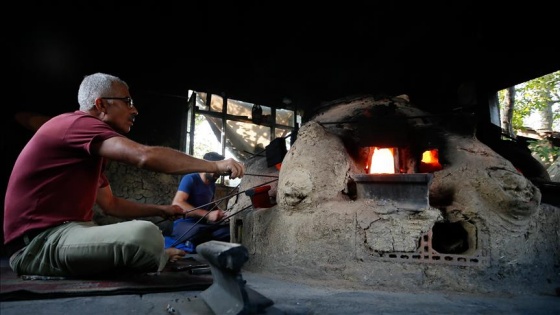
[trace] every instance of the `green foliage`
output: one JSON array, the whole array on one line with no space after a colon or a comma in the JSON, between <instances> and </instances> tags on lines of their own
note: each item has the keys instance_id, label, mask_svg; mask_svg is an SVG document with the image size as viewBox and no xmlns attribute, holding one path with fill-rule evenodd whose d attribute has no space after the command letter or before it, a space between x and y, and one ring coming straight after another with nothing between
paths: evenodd
<instances>
[{"instance_id":1,"label":"green foliage","mask_svg":"<svg viewBox=\"0 0 560 315\"><path fill-rule=\"evenodd\" d=\"M541 163L547 167L553 163L560 155L560 148L558 147L552 146L550 142L545 139L540 140L529 141L529 148L533 154L537 158L541 161Z\"/></svg>"},{"instance_id":2,"label":"green foliage","mask_svg":"<svg viewBox=\"0 0 560 315\"><path fill-rule=\"evenodd\" d=\"M516 92L515 99L515 103L512 122L514 129L518 129L522 128L524 119L537 110L542 110L549 106L558 106L560 103L560 70L552 73L545 75L515 86ZM560 118L560 111L553 111L553 121L558 121ZM502 101L504 92L500 90L500 101Z\"/></svg>"},{"instance_id":3,"label":"green foliage","mask_svg":"<svg viewBox=\"0 0 560 315\"><path fill-rule=\"evenodd\" d=\"M550 107L552 111L553 126L558 126L560 119L560 110L557 109L560 107L560 71L556 71L515 86L515 101L511 123L516 133L525 128L525 119L535 112L544 110ZM560 148L553 146L547 139L530 141L529 147L534 157L540 160L543 165L547 166L560 156ZM506 104L506 90L500 90L498 94L500 104Z\"/></svg>"}]
</instances>

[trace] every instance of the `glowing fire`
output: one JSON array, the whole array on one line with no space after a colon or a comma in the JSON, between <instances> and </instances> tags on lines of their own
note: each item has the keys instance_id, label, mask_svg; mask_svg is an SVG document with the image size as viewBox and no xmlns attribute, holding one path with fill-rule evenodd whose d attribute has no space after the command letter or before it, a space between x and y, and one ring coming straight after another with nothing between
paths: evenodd
<instances>
[{"instance_id":1,"label":"glowing fire","mask_svg":"<svg viewBox=\"0 0 560 315\"><path fill-rule=\"evenodd\" d=\"M420 165L420 169L419 167L420 172L432 172L440 170L443 168L440 163L439 160L439 154L437 149L432 149L434 150L428 150L423 153L421 162Z\"/></svg>"},{"instance_id":2,"label":"glowing fire","mask_svg":"<svg viewBox=\"0 0 560 315\"><path fill-rule=\"evenodd\" d=\"M437 155L437 151L433 150L428 150L430 151L425 151L422 156L422 160L420 160L424 163L430 164L439 163L438 160Z\"/></svg>"},{"instance_id":3,"label":"glowing fire","mask_svg":"<svg viewBox=\"0 0 560 315\"><path fill-rule=\"evenodd\" d=\"M369 167L369 173L372 174L390 173L395 173L394 159L393 154L393 149L387 148L379 148L375 147L374 150Z\"/></svg>"},{"instance_id":4,"label":"glowing fire","mask_svg":"<svg viewBox=\"0 0 560 315\"><path fill-rule=\"evenodd\" d=\"M395 157L396 156L400 156L400 152L397 151L397 148L392 148L370 147L373 151L370 157L367 170L367 173L372 174L393 174L397 172L398 169L402 173L411 173L402 167ZM443 168L439 161L439 154L437 149L431 149L423 152L421 160L416 171L423 173L430 173L441 170Z\"/></svg>"}]
</instances>

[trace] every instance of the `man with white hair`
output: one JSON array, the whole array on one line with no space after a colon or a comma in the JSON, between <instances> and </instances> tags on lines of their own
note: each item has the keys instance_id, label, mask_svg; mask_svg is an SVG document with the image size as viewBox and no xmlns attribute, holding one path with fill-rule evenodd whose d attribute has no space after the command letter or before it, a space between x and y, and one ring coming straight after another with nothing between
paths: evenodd
<instances>
[{"instance_id":1,"label":"man with white hair","mask_svg":"<svg viewBox=\"0 0 560 315\"><path fill-rule=\"evenodd\" d=\"M148 170L169 174L186 174L198 172L230 173L232 178L244 176L244 166L232 159L213 161L196 158L174 149L165 147L143 145L124 136L131 128L138 114L127 84L117 76L101 73L95 73L84 77L78 92L79 110L59 115L50 119L39 128L20 153L15 163L7 186L4 211L4 238L7 250L11 251L10 267L20 275L64 276L90 276L124 271L141 272L152 272L162 270L166 263L187 253L175 248L165 249L163 235L154 223L144 220L130 220L120 223L98 226L92 221L94 203L108 215L130 219L153 216L175 218L184 216L184 210L176 205L145 204L113 196L109 182L103 171L108 160L124 163Z\"/></svg>"}]
</instances>

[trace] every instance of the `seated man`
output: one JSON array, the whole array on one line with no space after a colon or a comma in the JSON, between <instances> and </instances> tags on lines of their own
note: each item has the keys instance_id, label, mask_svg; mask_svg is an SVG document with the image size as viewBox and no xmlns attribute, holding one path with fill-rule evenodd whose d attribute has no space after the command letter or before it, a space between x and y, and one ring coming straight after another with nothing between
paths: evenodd
<instances>
[{"instance_id":1,"label":"seated man","mask_svg":"<svg viewBox=\"0 0 560 315\"><path fill-rule=\"evenodd\" d=\"M197 245L212 240L230 242L230 231L229 224L220 222L226 217L226 213L213 202L216 188L215 182L219 178L219 174L205 172L188 174L182 177L180 184L171 204L180 206L183 210L185 214L185 218L175 220L173 224L173 229L171 235L165 237L166 241L165 244L166 248L172 247L194 253ZM211 161L220 161L225 159L225 157L215 152L208 152L203 157L204 160Z\"/></svg>"},{"instance_id":2,"label":"seated man","mask_svg":"<svg viewBox=\"0 0 560 315\"><path fill-rule=\"evenodd\" d=\"M127 83L118 77L103 73L95 73L84 77L78 91L79 109L50 118L39 127L20 153L13 166L5 194L3 227L5 247L10 257L9 266L19 275L63 276L82 277L120 274L124 271L141 273L161 271L168 262L183 257L187 252L174 248L165 249L163 236L158 226L153 223L139 218L157 216L167 219L183 217L185 213L180 206L143 203L115 196L104 170L109 160L160 173L179 175L202 172L231 173L231 178L243 177L245 167L232 159L209 161L196 158L171 148L158 146L147 146L129 139L126 135L134 124L139 113L134 103ZM115 224L99 225L93 221L93 208L96 204L105 214L128 220Z\"/></svg>"}]
</instances>

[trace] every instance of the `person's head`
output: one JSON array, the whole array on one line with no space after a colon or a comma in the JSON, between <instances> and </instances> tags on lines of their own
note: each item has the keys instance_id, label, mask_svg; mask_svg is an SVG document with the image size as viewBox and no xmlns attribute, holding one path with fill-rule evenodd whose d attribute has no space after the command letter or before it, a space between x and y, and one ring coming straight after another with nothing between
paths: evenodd
<instances>
[{"instance_id":1,"label":"person's head","mask_svg":"<svg viewBox=\"0 0 560 315\"><path fill-rule=\"evenodd\" d=\"M85 76L80 85L78 93L78 102L81 110L99 118L108 124L117 131L123 133L128 133L131 127L138 112L132 101L127 83L115 76L102 73L95 73L90 75Z\"/></svg>"},{"instance_id":2,"label":"person's head","mask_svg":"<svg viewBox=\"0 0 560 315\"><path fill-rule=\"evenodd\" d=\"M207 152L203 157L204 160L213 161L220 161L225 159L225 157L220 154L216 152ZM215 173L205 173L204 175L207 180L210 181L214 182L218 179L220 175Z\"/></svg>"}]
</instances>

